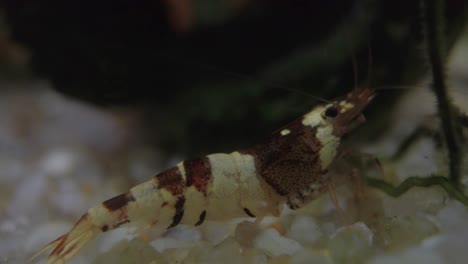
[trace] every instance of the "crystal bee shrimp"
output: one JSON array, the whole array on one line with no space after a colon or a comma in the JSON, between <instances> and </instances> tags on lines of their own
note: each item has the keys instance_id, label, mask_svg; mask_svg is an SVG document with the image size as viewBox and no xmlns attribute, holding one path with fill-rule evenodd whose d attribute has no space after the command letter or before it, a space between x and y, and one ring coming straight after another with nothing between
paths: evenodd
<instances>
[{"instance_id":1,"label":"crystal bee shrimp","mask_svg":"<svg viewBox=\"0 0 468 264\"><path fill-rule=\"evenodd\" d=\"M48 264L66 263L84 246L100 233L107 232L129 223L144 227L150 226L164 230L183 224L199 226L206 220L224 220L239 217L255 217L259 219L268 215L279 216L281 205L286 204L292 209L297 209L328 191L329 174L328 169L336 158L342 136L350 131L365 120L362 112L375 96L373 90L366 88L355 88L344 97L328 103L318 105L307 113L276 131L263 143L256 145L249 149L227 153L218 153L183 161L153 177L148 181L131 188L127 193L121 194L90 208L76 223L70 231L51 242L35 255L34 258L46 251L52 249L47 261Z\"/></svg>"}]
</instances>

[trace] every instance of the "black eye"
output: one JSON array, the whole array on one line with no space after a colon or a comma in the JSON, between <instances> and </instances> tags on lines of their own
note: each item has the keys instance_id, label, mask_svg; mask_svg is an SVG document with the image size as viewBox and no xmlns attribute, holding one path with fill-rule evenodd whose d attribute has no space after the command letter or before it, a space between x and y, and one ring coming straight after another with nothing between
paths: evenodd
<instances>
[{"instance_id":1,"label":"black eye","mask_svg":"<svg viewBox=\"0 0 468 264\"><path fill-rule=\"evenodd\" d=\"M336 107L332 106L328 108L327 108L325 112L325 116L328 117L333 118L337 116L338 115L338 111Z\"/></svg>"}]
</instances>

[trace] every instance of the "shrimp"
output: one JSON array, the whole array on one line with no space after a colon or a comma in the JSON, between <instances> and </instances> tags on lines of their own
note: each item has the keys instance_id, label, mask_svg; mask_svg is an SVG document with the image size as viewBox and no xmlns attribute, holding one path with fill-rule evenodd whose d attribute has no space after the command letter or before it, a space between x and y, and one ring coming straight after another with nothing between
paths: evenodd
<instances>
[{"instance_id":1,"label":"shrimp","mask_svg":"<svg viewBox=\"0 0 468 264\"><path fill-rule=\"evenodd\" d=\"M257 221L268 215L279 216L281 205L286 204L292 209L297 209L327 192L330 180L328 169L336 158L341 137L365 121L362 112L375 96L373 90L366 88L356 88L342 98L328 103L321 104L287 125L275 131L266 142L256 145L249 149L237 151L228 154L220 153L183 161L153 177L148 181L134 187L127 192L114 197L91 208L82 216L69 232L52 241L36 254L34 258L48 250L53 249L47 260L48 264L66 263L91 240L101 233L110 231L128 223L132 223L143 227L153 226L162 230L170 229L180 224L199 226L207 219L220 221L238 217L256 217Z\"/></svg>"}]
</instances>

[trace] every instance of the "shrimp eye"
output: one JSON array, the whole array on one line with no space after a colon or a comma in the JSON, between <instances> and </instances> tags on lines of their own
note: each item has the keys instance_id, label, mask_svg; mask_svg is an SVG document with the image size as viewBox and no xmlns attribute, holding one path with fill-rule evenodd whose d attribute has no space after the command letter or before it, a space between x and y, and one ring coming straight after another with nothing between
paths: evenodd
<instances>
[{"instance_id":1,"label":"shrimp eye","mask_svg":"<svg viewBox=\"0 0 468 264\"><path fill-rule=\"evenodd\" d=\"M335 117L338 115L338 111L336 107L332 106L330 107L328 107L325 111L325 113L324 113L326 117L334 118Z\"/></svg>"}]
</instances>

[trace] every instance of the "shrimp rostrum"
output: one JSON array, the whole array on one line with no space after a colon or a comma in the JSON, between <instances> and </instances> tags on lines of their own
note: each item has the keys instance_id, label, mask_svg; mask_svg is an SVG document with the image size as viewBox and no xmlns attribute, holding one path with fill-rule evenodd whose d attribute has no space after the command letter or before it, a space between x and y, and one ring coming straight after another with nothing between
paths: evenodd
<instances>
[{"instance_id":1,"label":"shrimp rostrum","mask_svg":"<svg viewBox=\"0 0 468 264\"><path fill-rule=\"evenodd\" d=\"M132 188L126 193L118 195L91 208L80 218L70 231L48 244L38 254L53 249L48 258L47 264L66 263L84 246L98 234L109 231L130 223L167 229L183 224L199 226L207 219L220 221L237 217L256 217L261 218L268 215L279 216L281 205L286 204L292 209L299 208L327 191L328 169L335 159L342 136L364 121L363 111L375 95L371 89L359 88L352 91L344 97L328 103L320 104L307 113L273 133L267 141L246 150L236 151L228 154L220 153L183 161L151 178L150 180Z\"/></svg>"}]
</instances>

